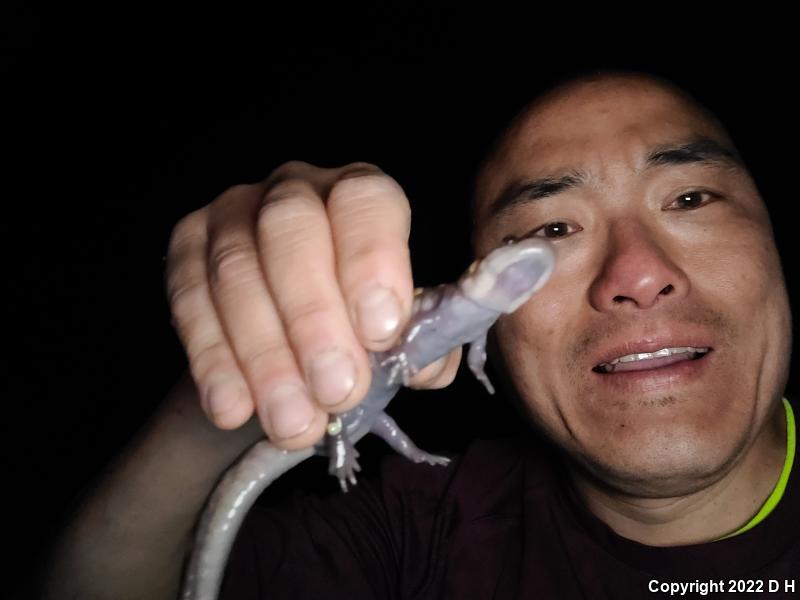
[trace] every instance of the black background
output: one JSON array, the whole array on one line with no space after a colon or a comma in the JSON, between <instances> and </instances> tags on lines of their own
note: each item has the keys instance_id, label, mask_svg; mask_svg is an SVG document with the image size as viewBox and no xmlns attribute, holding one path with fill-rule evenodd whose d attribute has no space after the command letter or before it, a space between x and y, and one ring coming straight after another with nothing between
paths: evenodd
<instances>
[{"instance_id":1,"label":"black background","mask_svg":"<svg viewBox=\"0 0 800 600\"><path fill-rule=\"evenodd\" d=\"M580 30L574 16L529 16L495 7L493 13L427 5L318 11L304 4L265 9L259 14L224 14L196 7L181 14L145 13L39 15L29 11L5 12L2 21L3 250L7 355L2 383L4 476L2 518L7 521L12 574L29 567L79 493L137 430L185 368L185 360L169 320L162 279L168 236L176 221L234 184L260 180L279 164L295 158L330 167L356 160L376 163L402 184L413 206L412 259L417 285L430 285L455 278L469 262L467 201L470 175L488 140L522 103L550 80L576 69L607 66L648 70L682 84L717 112L730 129L771 209L792 299L796 304L798 267L793 258L796 115L794 32L779 31L781 15L761 24L754 17L734 27L718 18L679 15L675 26L653 31L658 15L635 25L620 18L611 30L591 20ZM390 411L423 448L456 449L475 435L493 436L520 426L503 400L490 399L463 371L448 390L403 395ZM362 444L377 456L386 450L366 438Z\"/></svg>"}]
</instances>

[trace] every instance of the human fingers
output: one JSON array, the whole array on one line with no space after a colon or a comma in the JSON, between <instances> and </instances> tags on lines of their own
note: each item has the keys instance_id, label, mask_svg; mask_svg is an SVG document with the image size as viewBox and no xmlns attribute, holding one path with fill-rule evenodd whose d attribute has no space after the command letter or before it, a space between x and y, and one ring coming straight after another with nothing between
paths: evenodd
<instances>
[{"instance_id":1,"label":"human fingers","mask_svg":"<svg viewBox=\"0 0 800 600\"><path fill-rule=\"evenodd\" d=\"M198 211L176 228L174 239L190 238L193 244L174 243L174 247L187 246L181 260L172 260L174 277L173 290L191 289L192 293L174 293L194 300L175 303L176 322L193 324L181 327L195 378L204 393L204 408L220 427L235 427L249 419L254 402L266 432L277 444L288 448L308 446L323 436L327 410L339 412L353 407L367 391L370 378L364 344L378 350L391 345L409 313L413 292L407 243L410 221L409 205L399 185L373 165L358 163L339 169L323 169L297 162L283 164L264 184L232 187L204 210ZM399 316L373 300L379 288L399 304ZM434 364L411 380L432 387L442 382L442 372L432 379L425 376L437 369ZM458 363L445 362L454 376ZM372 291L373 302L363 302ZM208 384L213 378L224 386Z\"/></svg>"},{"instance_id":2,"label":"human fingers","mask_svg":"<svg viewBox=\"0 0 800 600\"><path fill-rule=\"evenodd\" d=\"M238 414L244 414L245 407L235 408L234 403L247 404L251 411L255 405L262 426L270 439L282 448L293 449L314 445L324 434L327 414L310 395L289 341L284 331L284 326L262 268L262 262L271 270L275 256L261 257L256 234L256 219L265 200L266 187L262 184L248 186L236 186L226 191L209 206L208 233L209 240L208 263L208 278L216 310L249 391L248 395L230 396L222 400L231 403L223 409ZM278 295L288 293L285 287L278 290Z\"/></svg>"},{"instance_id":3,"label":"human fingers","mask_svg":"<svg viewBox=\"0 0 800 600\"><path fill-rule=\"evenodd\" d=\"M332 228L340 283L349 308L352 323L364 345L373 351L385 350L395 343L409 317L414 293L408 244L411 222L410 204L400 185L376 166L368 163L353 163L338 173L328 195L327 208ZM456 376L461 356L461 347L424 368L410 379L410 387L418 389L430 389L448 386Z\"/></svg>"},{"instance_id":4,"label":"human fingers","mask_svg":"<svg viewBox=\"0 0 800 600\"><path fill-rule=\"evenodd\" d=\"M326 412L342 412L355 407L369 389L371 376L367 354L353 329L337 275L337 264L332 231L325 205L325 196L333 184L337 170L317 168L306 163L292 162L283 166L267 180L256 223L258 254L269 291L293 356L298 375L304 379L309 396L316 402L319 409ZM274 409L274 399L267 394L256 399L260 415L269 416Z\"/></svg>"},{"instance_id":5,"label":"human fingers","mask_svg":"<svg viewBox=\"0 0 800 600\"><path fill-rule=\"evenodd\" d=\"M330 222L335 253L338 278L352 324L363 346L374 351L386 350L395 343L409 317L414 293L408 242L411 223L411 213L409 201L400 185L377 167L368 163L354 163L337 173L328 193L326 207Z\"/></svg>"},{"instance_id":6,"label":"human fingers","mask_svg":"<svg viewBox=\"0 0 800 600\"><path fill-rule=\"evenodd\" d=\"M211 297L206 269L208 212L205 207L187 215L176 224L170 237L165 276L166 292L172 315L172 322L188 357L190 371L200 393L201 406L211 421L223 428L234 428L245 422L253 412L246 383L242 376L235 357L229 346Z\"/></svg>"}]
</instances>

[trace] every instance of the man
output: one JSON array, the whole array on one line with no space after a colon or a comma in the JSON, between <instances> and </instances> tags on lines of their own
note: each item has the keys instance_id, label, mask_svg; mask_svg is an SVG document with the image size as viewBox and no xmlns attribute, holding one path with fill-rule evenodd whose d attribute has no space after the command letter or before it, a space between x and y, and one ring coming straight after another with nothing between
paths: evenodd
<instances>
[{"instance_id":1,"label":"man","mask_svg":"<svg viewBox=\"0 0 800 600\"><path fill-rule=\"evenodd\" d=\"M726 130L708 111L670 84L643 73L602 73L565 82L536 99L515 119L492 150L476 180L474 248L479 257L510 236L540 235L554 241L559 262L549 283L517 312L500 320L492 334L495 351L521 404L555 447L529 444L526 440L476 444L447 468L416 466L399 459L387 461L379 482L360 486L353 495L304 500L281 511L253 510L234 551L222 597L450 597L637 598L681 584L690 592L763 591L790 595L800 564L799 492L792 470L792 408L781 400L788 375L791 322L786 290L765 204ZM170 244L168 286L176 324L187 351L197 391L187 383L178 387L65 533L48 574L51 589L94 597L174 597L195 520L219 473L264 430L282 448L306 447L322 437L327 414L353 408L370 384L365 349L389 348L408 315L413 290L408 259L409 206L398 184L370 164L323 170L304 163L287 163L262 184L235 187L179 223ZM453 380L459 351L416 375L416 387L438 387ZM208 425L197 410L198 401L218 428Z\"/></svg>"}]
</instances>

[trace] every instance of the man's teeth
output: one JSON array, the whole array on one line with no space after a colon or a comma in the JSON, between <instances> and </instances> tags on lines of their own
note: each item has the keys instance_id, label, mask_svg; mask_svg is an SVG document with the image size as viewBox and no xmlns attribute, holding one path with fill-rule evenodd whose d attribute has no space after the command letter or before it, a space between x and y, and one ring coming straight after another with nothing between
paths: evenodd
<instances>
[{"instance_id":1,"label":"man's teeth","mask_svg":"<svg viewBox=\"0 0 800 600\"><path fill-rule=\"evenodd\" d=\"M666 357L677 354L692 354L691 358L696 358L708 352L710 348L704 347L673 347L669 348L664 348L654 352L646 353L635 353L619 357L608 363L601 363L596 369L602 372L610 372L614 370L614 366L620 363L625 363L652 359Z\"/></svg>"},{"instance_id":2,"label":"man's teeth","mask_svg":"<svg viewBox=\"0 0 800 600\"><path fill-rule=\"evenodd\" d=\"M704 353L708 352L709 348L683 347L675 347L673 348L666 348L650 353L636 353L623 356L616 359L607 364L614 365L621 362L631 362L639 360L646 360L674 355L674 354L691 353Z\"/></svg>"}]
</instances>

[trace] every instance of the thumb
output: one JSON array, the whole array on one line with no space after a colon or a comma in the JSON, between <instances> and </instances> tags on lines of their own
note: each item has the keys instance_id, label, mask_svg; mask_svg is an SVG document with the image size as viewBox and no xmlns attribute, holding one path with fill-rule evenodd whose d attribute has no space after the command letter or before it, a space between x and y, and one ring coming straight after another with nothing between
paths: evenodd
<instances>
[{"instance_id":1,"label":"thumb","mask_svg":"<svg viewBox=\"0 0 800 600\"><path fill-rule=\"evenodd\" d=\"M454 379L460 363L463 349L459 346L448 354L428 365L422 369L410 378L408 387L415 389L438 389L448 386Z\"/></svg>"}]
</instances>

